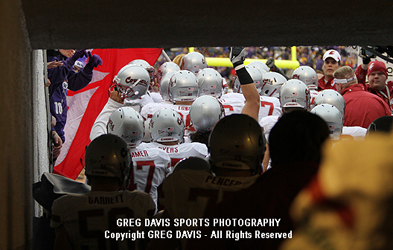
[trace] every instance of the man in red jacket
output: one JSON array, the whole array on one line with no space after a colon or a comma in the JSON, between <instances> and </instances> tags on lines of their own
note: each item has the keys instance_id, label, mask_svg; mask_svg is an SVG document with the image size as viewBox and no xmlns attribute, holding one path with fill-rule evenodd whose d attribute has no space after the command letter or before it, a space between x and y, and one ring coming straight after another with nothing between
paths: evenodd
<instances>
[{"instance_id":1,"label":"man in red jacket","mask_svg":"<svg viewBox=\"0 0 393 250\"><path fill-rule=\"evenodd\" d=\"M322 68L323 74L324 76L318 80L318 91L321 91L327 89L335 89L336 91L336 87L334 84L333 79L334 79L333 75L334 71L338 69L341 65L341 57L339 52L335 50L331 49L331 50L326 51L324 55L323 56L323 63Z\"/></svg>"},{"instance_id":2,"label":"man in red jacket","mask_svg":"<svg viewBox=\"0 0 393 250\"><path fill-rule=\"evenodd\" d=\"M391 115L391 113L388 105L379 97L366 91L363 84L358 83L357 78L352 68L348 66L343 66L336 70L333 75L334 77L334 84L339 92L341 93L345 101L345 109L344 126L359 126L366 128L376 119L382 116Z\"/></svg>"},{"instance_id":3,"label":"man in red jacket","mask_svg":"<svg viewBox=\"0 0 393 250\"><path fill-rule=\"evenodd\" d=\"M393 82L391 81L387 81L388 76L387 71L386 64L381 61L373 61L369 63L369 64L367 72L369 83L368 85L364 85L366 86L366 90L372 93L377 95L381 98L388 104L390 109L392 109L392 102L391 100L393 96Z\"/></svg>"}]
</instances>

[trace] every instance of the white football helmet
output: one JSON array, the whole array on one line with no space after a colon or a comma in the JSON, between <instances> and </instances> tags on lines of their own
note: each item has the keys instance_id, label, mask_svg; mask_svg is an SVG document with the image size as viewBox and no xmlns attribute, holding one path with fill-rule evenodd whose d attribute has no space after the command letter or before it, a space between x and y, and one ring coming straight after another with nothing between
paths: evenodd
<instances>
[{"instance_id":1,"label":"white football helmet","mask_svg":"<svg viewBox=\"0 0 393 250\"><path fill-rule=\"evenodd\" d=\"M131 169L131 156L126 142L121 138L115 135L109 134L103 134L92 141L88 146L86 150L85 157L85 172L87 176L112 177L119 179L119 185L123 185L123 187L128 187L128 183Z\"/></svg>"},{"instance_id":2,"label":"white football helmet","mask_svg":"<svg viewBox=\"0 0 393 250\"><path fill-rule=\"evenodd\" d=\"M291 79L286 82L281 86L280 93L280 99L281 107L284 108L292 108L296 107L301 108L308 110L310 109L310 94L309 89L306 85L306 84L301 81L297 79Z\"/></svg>"},{"instance_id":3,"label":"white football helmet","mask_svg":"<svg viewBox=\"0 0 393 250\"><path fill-rule=\"evenodd\" d=\"M210 156L209 160L211 164L213 172L215 172L217 168L226 168L240 170L246 170L250 171L254 174L260 173L262 170L261 166L264 155L266 140L262 129L256 120L247 115L241 114L232 114L221 119L214 127L209 138L209 146Z\"/></svg>"},{"instance_id":4,"label":"white football helmet","mask_svg":"<svg viewBox=\"0 0 393 250\"><path fill-rule=\"evenodd\" d=\"M135 147L141 144L144 134L144 122L143 118L136 110L129 106L125 106L120 108L113 112L109 118L107 125L107 134L114 134L124 139L127 143L129 147Z\"/></svg>"},{"instance_id":5,"label":"white football helmet","mask_svg":"<svg viewBox=\"0 0 393 250\"><path fill-rule=\"evenodd\" d=\"M270 71L270 70L266 64L261 61L255 60L257 61L253 61L248 64L250 66L251 66L261 69L263 73L266 73Z\"/></svg>"},{"instance_id":6,"label":"white football helmet","mask_svg":"<svg viewBox=\"0 0 393 250\"><path fill-rule=\"evenodd\" d=\"M204 132L205 131L210 131L219 120L225 116L225 112L223 107L221 103L215 98L211 96L206 95L197 98L191 106L190 111L190 117L192 126L198 131Z\"/></svg>"},{"instance_id":7,"label":"white football helmet","mask_svg":"<svg viewBox=\"0 0 393 250\"><path fill-rule=\"evenodd\" d=\"M171 71L164 75L161 79L159 92L164 101L168 101L170 100L169 95L169 85L171 77L177 72L175 71Z\"/></svg>"},{"instance_id":8,"label":"white football helmet","mask_svg":"<svg viewBox=\"0 0 393 250\"><path fill-rule=\"evenodd\" d=\"M261 70L257 68L252 66L246 65L245 67L247 71L250 75L253 80L256 87L259 93L261 90L262 84L263 74ZM235 93L242 93L240 85L241 85L239 80L237 76L234 82L233 87Z\"/></svg>"},{"instance_id":9,"label":"white football helmet","mask_svg":"<svg viewBox=\"0 0 393 250\"><path fill-rule=\"evenodd\" d=\"M209 95L218 98L222 95L223 89L223 79L220 73L216 70L212 68L206 68L201 70L200 70L198 74L197 75L198 84L199 88L199 96Z\"/></svg>"},{"instance_id":10,"label":"white football helmet","mask_svg":"<svg viewBox=\"0 0 393 250\"><path fill-rule=\"evenodd\" d=\"M201 70L205 68L207 68L207 64L205 58L201 53L197 52L191 52L187 54L182 58L181 69L184 70L188 70L195 74L195 75Z\"/></svg>"},{"instance_id":11,"label":"white football helmet","mask_svg":"<svg viewBox=\"0 0 393 250\"><path fill-rule=\"evenodd\" d=\"M170 79L168 89L169 97L171 102L182 101L194 101L198 96L199 91L198 86L198 82L196 76L188 70L182 70L175 73Z\"/></svg>"},{"instance_id":12,"label":"white football helmet","mask_svg":"<svg viewBox=\"0 0 393 250\"><path fill-rule=\"evenodd\" d=\"M142 59L136 59L132 61L127 65L137 65L142 67L148 71L150 78L150 79L152 82L155 76L155 70L153 66L152 66L146 61Z\"/></svg>"},{"instance_id":13,"label":"white football helmet","mask_svg":"<svg viewBox=\"0 0 393 250\"><path fill-rule=\"evenodd\" d=\"M301 66L299 67L293 71L291 79L298 79L302 81L311 89L312 89L316 90L318 86L318 78L317 74L315 70L309 66Z\"/></svg>"},{"instance_id":14,"label":"white football helmet","mask_svg":"<svg viewBox=\"0 0 393 250\"><path fill-rule=\"evenodd\" d=\"M152 141L161 142L171 142L176 141L183 142L184 131L185 127L183 119L179 113L169 108L163 108L154 113L154 114L150 121L149 127L151 135Z\"/></svg>"},{"instance_id":15,"label":"white football helmet","mask_svg":"<svg viewBox=\"0 0 393 250\"><path fill-rule=\"evenodd\" d=\"M330 104L336 107L340 112L344 120L345 108L345 101L343 97L340 93L335 90L331 89L325 89L327 90L320 91L316 97L315 96L314 102L316 106L322 104Z\"/></svg>"},{"instance_id":16,"label":"white football helmet","mask_svg":"<svg viewBox=\"0 0 393 250\"><path fill-rule=\"evenodd\" d=\"M158 68L157 73L157 80L161 85L161 81L164 76L169 72L175 72L180 71L180 68L176 63L172 62L165 62Z\"/></svg>"},{"instance_id":17,"label":"white football helmet","mask_svg":"<svg viewBox=\"0 0 393 250\"><path fill-rule=\"evenodd\" d=\"M339 110L334 106L330 104L320 104L313 108L310 112L318 115L323 119L324 119L328 126L330 131L330 135L331 139L335 140L339 139L342 132L343 126L343 118Z\"/></svg>"},{"instance_id":18,"label":"white football helmet","mask_svg":"<svg viewBox=\"0 0 393 250\"><path fill-rule=\"evenodd\" d=\"M260 93L260 95L264 96L279 97L279 95L281 87L287 80L284 76L276 72L268 72L263 75L262 80L262 85Z\"/></svg>"},{"instance_id":19,"label":"white football helmet","mask_svg":"<svg viewBox=\"0 0 393 250\"><path fill-rule=\"evenodd\" d=\"M145 69L140 66L135 65L127 65L120 69L118 73L115 77L111 87L112 89L113 87L121 93L125 98L133 100L137 99L142 96L146 94L148 88L150 83L150 79L149 74Z\"/></svg>"}]
</instances>

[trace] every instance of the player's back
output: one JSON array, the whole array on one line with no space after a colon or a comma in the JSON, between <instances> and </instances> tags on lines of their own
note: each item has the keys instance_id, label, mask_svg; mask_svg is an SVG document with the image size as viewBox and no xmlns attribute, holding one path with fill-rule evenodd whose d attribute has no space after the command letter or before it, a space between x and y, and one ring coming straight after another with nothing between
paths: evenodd
<instances>
[{"instance_id":1,"label":"player's back","mask_svg":"<svg viewBox=\"0 0 393 250\"><path fill-rule=\"evenodd\" d=\"M225 115L227 116L235 113L240 114L244 106L244 99L241 99L237 96L243 94L233 93L228 93L223 95L218 99L223 106L223 107L225 111Z\"/></svg>"},{"instance_id":2,"label":"player's back","mask_svg":"<svg viewBox=\"0 0 393 250\"><path fill-rule=\"evenodd\" d=\"M184 169L184 170L175 171L164 180L162 187L164 196L159 198L161 202L164 206L171 218L200 218L204 216L206 209L221 201L227 191L228 192L237 191L248 187L252 185L258 177L258 175L247 177L229 177L215 176L205 171Z\"/></svg>"},{"instance_id":3,"label":"player's back","mask_svg":"<svg viewBox=\"0 0 393 250\"><path fill-rule=\"evenodd\" d=\"M176 164L178 162L182 159L187 157L194 156L204 158L208 155L208 150L206 145L201 143L196 142L190 143L183 143L175 145L165 145L160 143L154 142L150 142L152 143L147 143L146 146L150 148L157 148L162 150L168 154L171 159L171 167L173 171L173 168Z\"/></svg>"},{"instance_id":4,"label":"player's back","mask_svg":"<svg viewBox=\"0 0 393 250\"><path fill-rule=\"evenodd\" d=\"M170 166L171 160L168 154L162 150L154 148L149 148L145 146L145 143L142 144L136 148L130 150L131 152L132 160L134 163L133 167L133 171L131 172L130 185L129 189L134 191L134 189L148 193L151 195L155 203L157 204L157 188L163 181L167 175L171 173L171 169Z\"/></svg>"},{"instance_id":5,"label":"player's back","mask_svg":"<svg viewBox=\"0 0 393 250\"><path fill-rule=\"evenodd\" d=\"M131 240L117 241L114 239L105 239L105 235L109 235L113 232L132 232L143 229L143 224L131 227L119 227L116 223L118 218L140 218L142 224L145 218L153 216L155 208L154 202L148 194L139 191L127 192L120 192L116 191L112 192L100 192L96 191L81 195L65 195L54 201L52 208L53 215L52 216L51 227L56 228L63 225L71 242L72 242L74 249L135 249L136 242Z\"/></svg>"}]
</instances>

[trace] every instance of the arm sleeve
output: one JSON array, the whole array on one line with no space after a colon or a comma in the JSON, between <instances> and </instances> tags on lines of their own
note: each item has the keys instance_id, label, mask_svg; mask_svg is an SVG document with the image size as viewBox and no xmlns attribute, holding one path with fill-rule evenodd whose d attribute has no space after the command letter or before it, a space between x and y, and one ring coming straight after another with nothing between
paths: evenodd
<instances>
[{"instance_id":1,"label":"arm sleeve","mask_svg":"<svg viewBox=\"0 0 393 250\"><path fill-rule=\"evenodd\" d=\"M84 69L76 73L74 71L70 71L68 77L68 89L69 89L73 91L77 91L85 87L89 84L92 79L92 72L88 73L90 72L86 71Z\"/></svg>"},{"instance_id":2,"label":"arm sleeve","mask_svg":"<svg viewBox=\"0 0 393 250\"><path fill-rule=\"evenodd\" d=\"M92 127L90 135L90 139L91 141L95 139L97 137L103 134L107 134L107 128L106 128L108 120L111 114L118 108L122 107L123 104L117 102L109 98L107 103L104 107L101 112L97 117Z\"/></svg>"}]
</instances>

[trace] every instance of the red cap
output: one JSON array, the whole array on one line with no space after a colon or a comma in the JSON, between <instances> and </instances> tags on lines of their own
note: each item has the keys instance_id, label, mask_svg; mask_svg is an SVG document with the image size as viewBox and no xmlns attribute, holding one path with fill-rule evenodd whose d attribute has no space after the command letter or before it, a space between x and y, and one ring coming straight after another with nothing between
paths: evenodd
<instances>
[{"instance_id":1,"label":"red cap","mask_svg":"<svg viewBox=\"0 0 393 250\"><path fill-rule=\"evenodd\" d=\"M385 64L383 62L379 61L374 61L370 62L368 67L367 76L371 75L369 74L376 71L381 71L387 77L388 77L387 73L387 69Z\"/></svg>"}]
</instances>

